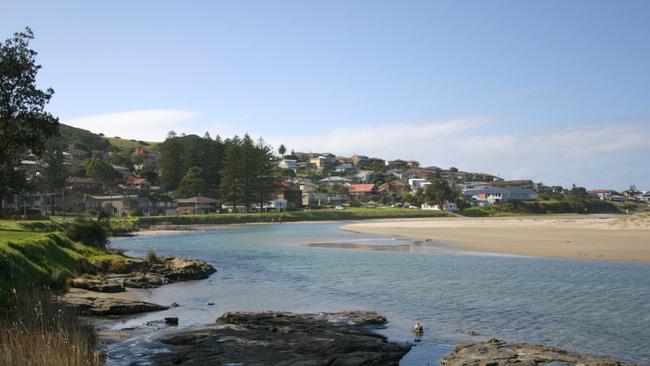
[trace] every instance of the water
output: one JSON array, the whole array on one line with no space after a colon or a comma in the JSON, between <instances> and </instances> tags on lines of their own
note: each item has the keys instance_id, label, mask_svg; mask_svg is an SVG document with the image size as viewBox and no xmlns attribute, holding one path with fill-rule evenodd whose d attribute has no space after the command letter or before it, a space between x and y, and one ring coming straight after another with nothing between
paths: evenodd
<instances>
[{"instance_id":1,"label":"water","mask_svg":"<svg viewBox=\"0 0 650 366\"><path fill-rule=\"evenodd\" d=\"M225 311L255 311L274 310L308 312L360 309L375 310L388 317L390 322L384 333L394 340L411 341L410 327L417 321L425 326L424 338L401 362L406 365L438 364L440 358L457 342L491 337L556 346L584 353L608 355L635 362L650 363L650 264L585 261L455 252L443 246L429 243L415 244L405 239L340 231L336 223L226 226L216 229L163 236L116 239L113 247L126 249L130 255L144 255L151 248L159 254L201 259L214 264L218 272L205 281L178 283L143 292L149 301L163 304L178 303L183 306L160 313L153 313L119 322L115 327L128 327L166 316L180 316L182 326L212 322ZM150 347L142 337L111 346L110 364L147 360L144 347ZM365 250L304 246L310 243L323 243L327 246L362 246ZM481 337L473 338L466 334L471 330L481 333Z\"/></svg>"}]
</instances>

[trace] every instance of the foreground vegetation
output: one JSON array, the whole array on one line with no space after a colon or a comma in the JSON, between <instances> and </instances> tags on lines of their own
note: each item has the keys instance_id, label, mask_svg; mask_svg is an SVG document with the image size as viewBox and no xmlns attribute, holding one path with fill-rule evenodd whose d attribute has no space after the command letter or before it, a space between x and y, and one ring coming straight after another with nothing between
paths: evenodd
<instances>
[{"instance_id":1,"label":"foreground vegetation","mask_svg":"<svg viewBox=\"0 0 650 366\"><path fill-rule=\"evenodd\" d=\"M83 232L88 220L64 225L49 221L33 221L23 222L0 220L0 310L7 306L13 290L32 286L59 289L65 288L67 280L72 276L80 273L86 261L94 264L109 263L124 261L128 259L120 254L106 250L94 237L81 237L87 244L72 240L68 235Z\"/></svg>"},{"instance_id":2,"label":"foreground vegetation","mask_svg":"<svg viewBox=\"0 0 650 366\"><path fill-rule=\"evenodd\" d=\"M11 296L12 304L11 311L0 316L0 366L27 365L49 365L90 366L103 364L102 358L98 348L98 338L94 330L93 324L87 319L81 318L72 310L52 302L48 293L37 289L12 292Z\"/></svg>"},{"instance_id":3,"label":"foreground vegetation","mask_svg":"<svg viewBox=\"0 0 650 366\"><path fill-rule=\"evenodd\" d=\"M516 201L503 203L486 207L473 206L466 208L461 211L461 215L473 217L494 216L514 216L526 214L550 214L571 213L582 214L605 213L621 213L622 208L611 202L588 198L578 198L570 199L550 200L524 201Z\"/></svg>"}]
</instances>

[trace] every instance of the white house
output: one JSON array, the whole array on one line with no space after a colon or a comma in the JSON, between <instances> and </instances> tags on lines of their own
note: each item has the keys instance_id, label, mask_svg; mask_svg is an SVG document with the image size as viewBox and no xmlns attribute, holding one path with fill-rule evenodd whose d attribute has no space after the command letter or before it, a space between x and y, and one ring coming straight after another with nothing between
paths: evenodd
<instances>
[{"instance_id":1,"label":"white house","mask_svg":"<svg viewBox=\"0 0 650 366\"><path fill-rule=\"evenodd\" d=\"M340 173L355 169L352 163L343 163L338 165L334 168L335 172L339 172Z\"/></svg>"},{"instance_id":2,"label":"white house","mask_svg":"<svg viewBox=\"0 0 650 366\"><path fill-rule=\"evenodd\" d=\"M283 159L278 163L278 167L284 169L291 169L295 171L297 168L297 160L291 159Z\"/></svg>"},{"instance_id":3,"label":"white house","mask_svg":"<svg viewBox=\"0 0 650 366\"><path fill-rule=\"evenodd\" d=\"M421 205L421 209L424 210L431 210L446 211L451 212L458 211L458 208L456 204L452 202L445 202L442 206L435 204L428 204L426 203Z\"/></svg>"},{"instance_id":4,"label":"white house","mask_svg":"<svg viewBox=\"0 0 650 366\"><path fill-rule=\"evenodd\" d=\"M486 201L492 204L500 202L524 200L533 200L537 199L537 193L530 188L512 187L498 187L484 186L482 187L476 187L462 191L465 196L473 201Z\"/></svg>"},{"instance_id":5,"label":"white house","mask_svg":"<svg viewBox=\"0 0 650 366\"><path fill-rule=\"evenodd\" d=\"M412 178L408 180L408 183L412 190L422 189L426 186L432 184L427 179L417 178Z\"/></svg>"}]
</instances>

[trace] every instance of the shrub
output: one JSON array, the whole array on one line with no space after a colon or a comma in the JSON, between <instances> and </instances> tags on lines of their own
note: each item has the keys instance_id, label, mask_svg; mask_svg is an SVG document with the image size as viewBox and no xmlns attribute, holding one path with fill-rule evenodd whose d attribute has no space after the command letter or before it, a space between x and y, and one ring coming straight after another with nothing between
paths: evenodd
<instances>
[{"instance_id":1,"label":"shrub","mask_svg":"<svg viewBox=\"0 0 650 366\"><path fill-rule=\"evenodd\" d=\"M153 249L150 249L147 254L146 257L147 260L151 262L157 262L159 259L156 253Z\"/></svg>"},{"instance_id":2,"label":"shrub","mask_svg":"<svg viewBox=\"0 0 650 366\"><path fill-rule=\"evenodd\" d=\"M102 249L105 249L108 241L108 235L107 230L98 222L90 219L78 218L68 226L66 230L66 235L72 240L80 242L84 244Z\"/></svg>"}]
</instances>

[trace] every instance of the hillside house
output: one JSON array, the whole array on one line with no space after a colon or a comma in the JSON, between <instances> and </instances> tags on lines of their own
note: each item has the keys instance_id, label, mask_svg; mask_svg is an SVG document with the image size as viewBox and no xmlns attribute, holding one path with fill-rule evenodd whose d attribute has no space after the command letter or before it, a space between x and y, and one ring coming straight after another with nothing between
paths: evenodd
<instances>
[{"instance_id":1,"label":"hillside house","mask_svg":"<svg viewBox=\"0 0 650 366\"><path fill-rule=\"evenodd\" d=\"M348 192L351 197L356 197L358 198L370 195L376 194L376 188L374 184L352 184L349 188Z\"/></svg>"}]
</instances>

